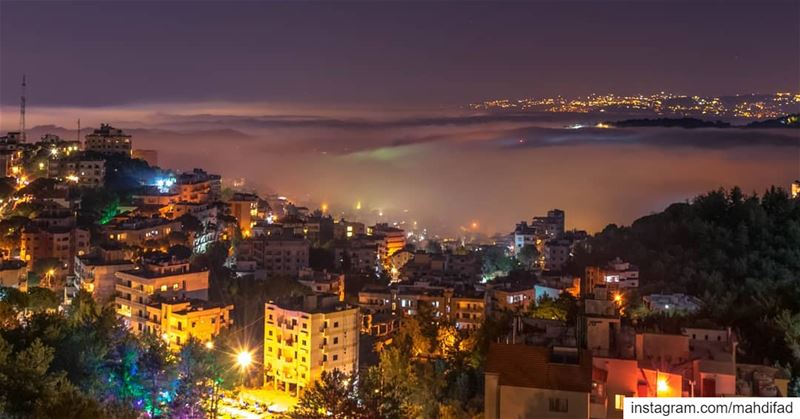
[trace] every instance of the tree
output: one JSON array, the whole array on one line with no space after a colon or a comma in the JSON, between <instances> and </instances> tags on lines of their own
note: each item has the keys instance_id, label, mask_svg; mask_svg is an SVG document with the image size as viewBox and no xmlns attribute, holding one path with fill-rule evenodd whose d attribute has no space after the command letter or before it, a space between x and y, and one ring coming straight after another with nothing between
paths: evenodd
<instances>
[{"instance_id":1,"label":"tree","mask_svg":"<svg viewBox=\"0 0 800 419\"><path fill-rule=\"evenodd\" d=\"M177 366L177 386L174 399L171 404L172 414L177 416L190 418L210 416L216 417L223 392L234 388L235 378L234 379L235 369L227 352L207 347L196 339L192 338L181 349Z\"/></svg>"},{"instance_id":2,"label":"tree","mask_svg":"<svg viewBox=\"0 0 800 419\"><path fill-rule=\"evenodd\" d=\"M336 419L355 418L362 417L362 410L359 405L358 393L356 389L356 377L347 374L335 368L332 372L323 371L319 379L311 387L306 389L294 409L290 414L290 418L301 419L329 418Z\"/></svg>"},{"instance_id":3,"label":"tree","mask_svg":"<svg viewBox=\"0 0 800 419\"><path fill-rule=\"evenodd\" d=\"M199 219L193 215L186 213L177 218L177 221L181 222L182 227L182 231L186 232L190 232L199 233L203 232L203 226Z\"/></svg>"},{"instance_id":4,"label":"tree","mask_svg":"<svg viewBox=\"0 0 800 419\"><path fill-rule=\"evenodd\" d=\"M57 309L61 301L58 295L50 289L38 287L30 287L28 291L28 309L34 312L40 312Z\"/></svg>"},{"instance_id":5,"label":"tree","mask_svg":"<svg viewBox=\"0 0 800 419\"><path fill-rule=\"evenodd\" d=\"M169 349L168 345L159 337L151 333L144 333L141 340L143 346L143 350L138 360L139 369L141 370L143 391L147 398L143 409L152 416L159 416L165 413L167 400L161 395L169 390L169 384L174 377L174 366L175 360Z\"/></svg>"},{"instance_id":6,"label":"tree","mask_svg":"<svg viewBox=\"0 0 800 419\"><path fill-rule=\"evenodd\" d=\"M495 246L485 248L481 254L482 260L482 270L484 279L491 279L498 276L506 275L513 267L513 260L508 256L503 248Z\"/></svg>"},{"instance_id":7,"label":"tree","mask_svg":"<svg viewBox=\"0 0 800 419\"><path fill-rule=\"evenodd\" d=\"M517 254L517 259L520 263L525 269L529 269L535 265L538 260L540 254L536 246L532 245L525 245L520 251L518 255Z\"/></svg>"}]
</instances>

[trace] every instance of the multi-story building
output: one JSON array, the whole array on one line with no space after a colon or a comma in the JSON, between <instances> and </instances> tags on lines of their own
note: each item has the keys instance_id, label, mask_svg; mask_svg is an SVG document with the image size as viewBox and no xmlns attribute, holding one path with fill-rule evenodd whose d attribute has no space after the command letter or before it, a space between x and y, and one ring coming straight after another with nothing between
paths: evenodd
<instances>
[{"instance_id":1,"label":"multi-story building","mask_svg":"<svg viewBox=\"0 0 800 419\"><path fill-rule=\"evenodd\" d=\"M319 378L322 372L337 369L349 374L358 370L359 334L361 323L359 308L347 305L339 301L337 297L332 295L310 295L276 302L269 302L265 305L264 358L264 372L266 379L266 385L273 389L297 395Z\"/></svg>"},{"instance_id":2,"label":"multi-story building","mask_svg":"<svg viewBox=\"0 0 800 419\"><path fill-rule=\"evenodd\" d=\"M16 288L23 290L27 289L27 279L28 267L27 262L18 260L0 260L0 286Z\"/></svg>"},{"instance_id":3,"label":"multi-story building","mask_svg":"<svg viewBox=\"0 0 800 419\"><path fill-rule=\"evenodd\" d=\"M792 198L796 198L800 197L800 180L797 180L792 183L791 188L791 196Z\"/></svg>"},{"instance_id":4,"label":"multi-story building","mask_svg":"<svg viewBox=\"0 0 800 419\"><path fill-rule=\"evenodd\" d=\"M334 267L345 271L365 273L370 272L375 272L378 266L379 261L378 257L378 245L369 240L358 240L336 242L334 249Z\"/></svg>"},{"instance_id":5,"label":"multi-story building","mask_svg":"<svg viewBox=\"0 0 800 419\"><path fill-rule=\"evenodd\" d=\"M181 231L182 225L179 221L156 217L152 218L136 217L131 217L115 223L104 226L103 230L108 239L129 245L136 246L142 246L145 241L152 240L166 239L171 232L176 231Z\"/></svg>"},{"instance_id":6,"label":"multi-story building","mask_svg":"<svg viewBox=\"0 0 800 419\"><path fill-rule=\"evenodd\" d=\"M94 187L100 187L104 185L106 172L105 165L105 160L101 158L92 157L81 154L76 154L71 156L51 159L48 165L48 177L55 178L60 178L77 184L81 186Z\"/></svg>"},{"instance_id":7,"label":"multi-story building","mask_svg":"<svg viewBox=\"0 0 800 419\"><path fill-rule=\"evenodd\" d=\"M134 269L135 265L130 259L132 255L124 250L110 246L96 248L92 254L75 257L75 284L90 293L96 301L102 304L114 300L117 281L116 272Z\"/></svg>"},{"instance_id":8,"label":"multi-story building","mask_svg":"<svg viewBox=\"0 0 800 419\"><path fill-rule=\"evenodd\" d=\"M228 201L230 208L230 215L236 218L243 235L246 237L252 236L252 229L254 225L258 220L263 218L259 217L259 199L257 195L248 193L235 193Z\"/></svg>"},{"instance_id":9,"label":"multi-story building","mask_svg":"<svg viewBox=\"0 0 800 419\"><path fill-rule=\"evenodd\" d=\"M20 259L28 262L32 267L38 260L55 258L59 260L63 269L56 269L55 276L61 278L74 271L75 257L87 253L90 247L90 232L72 225L67 226L51 225L53 226L32 224L22 229L20 248Z\"/></svg>"},{"instance_id":10,"label":"multi-story building","mask_svg":"<svg viewBox=\"0 0 800 419\"><path fill-rule=\"evenodd\" d=\"M156 294L146 306L147 312L147 321L144 329L161 337L169 344L172 350L177 350L191 338L204 342L212 341L222 330L233 323L230 315L233 310L233 305L221 305L198 299L171 297L164 297Z\"/></svg>"},{"instance_id":11,"label":"multi-story building","mask_svg":"<svg viewBox=\"0 0 800 419\"><path fill-rule=\"evenodd\" d=\"M136 268L114 273L117 278L116 289L116 306L118 316L124 319L129 328L135 333L145 332L149 317L147 306L155 295L167 298L190 298L202 300L208 300L208 270L192 270L188 260L176 260L164 255L152 257Z\"/></svg>"},{"instance_id":12,"label":"multi-story building","mask_svg":"<svg viewBox=\"0 0 800 419\"><path fill-rule=\"evenodd\" d=\"M544 245L544 252L543 256L544 262L544 270L554 271L561 270L570 258L571 254L572 243L568 240L558 239L547 241Z\"/></svg>"},{"instance_id":13,"label":"multi-story building","mask_svg":"<svg viewBox=\"0 0 800 419\"><path fill-rule=\"evenodd\" d=\"M491 311L498 311L505 310L512 311L526 310L530 305L536 301L536 292L534 283L522 282L499 282L486 287L490 297Z\"/></svg>"},{"instance_id":14,"label":"multi-story building","mask_svg":"<svg viewBox=\"0 0 800 419\"><path fill-rule=\"evenodd\" d=\"M529 417L546 419L550 418L589 419L593 404L604 407L594 401L592 359L588 353L572 348L534 346L507 344L492 344L489 349L485 370L485 418L489 419Z\"/></svg>"},{"instance_id":15,"label":"multi-story building","mask_svg":"<svg viewBox=\"0 0 800 419\"><path fill-rule=\"evenodd\" d=\"M404 231L398 228L389 226L387 223L379 223L368 228L367 234L381 240L378 243L378 254L381 261L386 265L389 263L389 258L395 253L403 249L406 243L406 236Z\"/></svg>"},{"instance_id":16,"label":"multi-story building","mask_svg":"<svg viewBox=\"0 0 800 419\"><path fill-rule=\"evenodd\" d=\"M595 293L595 288L601 287L607 290L613 290L629 288L638 288L639 282L639 271L638 267L622 260L620 258L616 258L609 262L606 267L590 266L586 268L585 275L586 286L581 288L587 293L591 294Z\"/></svg>"},{"instance_id":17,"label":"multi-story building","mask_svg":"<svg viewBox=\"0 0 800 419\"><path fill-rule=\"evenodd\" d=\"M238 247L239 256L244 260L255 260L266 272L267 276L283 276L296 277L301 270L309 266L309 253L310 245L308 241L302 238L279 236L261 236L243 240Z\"/></svg>"},{"instance_id":18,"label":"multi-story building","mask_svg":"<svg viewBox=\"0 0 800 419\"><path fill-rule=\"evenodd\" d=\"M389 287L375 286L364 287L358 294L359 306L371 312L388 312L402 316L412 316L418 314L423 306L428 309L434 318L451 321L460 329L477 329L483 321L486 314L486 302L485 293L469 289L456 289L451 287L430 285L426 283L406 284L400 283Z\"/></svg>"},{"instance_id":19,"label":"multi-story building","mask_svg":"<svg viewBox=\"0 0 800 419\"><path fill-rule=\"evenodd\" d=\"M22 159L24 143L20 132L8 132L7 135L0 137L0 174L5 176L16 177L20 175L20 164Z\"/></svg>"},{"instance_id":20,"label":"multi-story building","mask_svg":"<svg viewBox=\"0 0 800 419\"><path fill-rule=\"evenodd\" d=\"M565 215L564 211L557 209L548 210L546 217L538 216L533 218L532 223L532 227L537 230L538 234L544 238L550 240L559 238L565 233Z\"/></svg>"},{"instance_id":21,"label":"multi-story building","mask_svg":"<svg viewBox=\"0 0 800 419\"><path fill-rule=\"evenodd\" d=\"M221 176L208 173L201 169L196 168L191 172L182 173L176 177L175 185L174 186L179 196L179 202L202 203L207 203L219 200L221 193Z\"/></svg>"},{"instance_id":22,"label":"multi-story building","mask_svg":"<svg viewBox=\"0 0 800 419\"><path fill-rule=\"evenodd\" d=\"M366 234L366 228L364 223L348 221L341 219L334 224L334 239L339 240L349 240Z\"/></svg>"},{"instance_id":23,"label":"multi-story building","mask_svg":"<svg viewBox=\"0 0 800 419\"><path fill-rule=\"evenodd\" d=\"M537 246L537 238L536 229L529 225L525 220L516 225L513 235L513 252L515 256L519 254L525 246Z\"/></svg>"},{"instance_id":24,"label":"multi-story building","mask_svg":"<svg viewBox=\"0 0 800 419\"><path fill-rule=\"evenodd\" d=\"M454 293L449 302L449 316L453 321L458 329L471 330L477 330L483 322L486 312L486 303L485 294L480 292L459 294Z\"/></svg>"},{"instance_id":25,"label":"multi-story building","mask_svg":"<svg viewBox=\"0 0 800 419\"><path fill-rule=\"evenodd\" d=\"M87 151L96 152L102 154L120 154L130 156L132 149L132 142L131 135L125 134L122 130L111 127L109 124L101 124L100 128L95 130L90 134L86 135L84 149Z\"/></svg>"},{"instance_id":26,"label":"multi-story building","mask_svg":"<svg viewBox=\"0 0 800 419\"><path fill-rule=\"evenodd\" d=\"M310 268L305 268L300 270L299 275L298 282L306 286L316 293L337 295L340 301L344 301L345 293L345 275L333 273L316 271Z\"/></svg>"}]
</instances>

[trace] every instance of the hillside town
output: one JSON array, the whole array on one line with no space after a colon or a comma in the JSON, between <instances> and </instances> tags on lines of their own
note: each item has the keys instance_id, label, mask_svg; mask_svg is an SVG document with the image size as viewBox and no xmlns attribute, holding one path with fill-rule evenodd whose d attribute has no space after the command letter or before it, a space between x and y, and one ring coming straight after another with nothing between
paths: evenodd
<instances>
[{"instance_id":1,"label":"hillside town","mask_svg":"<svg viewBox=\"0 0 800 419\"><path fill-rule=\"evenodd\" d=\"M663 290L636 265L619 254L594 263L578 263L593 247L589 232L566 229L566 213L558 209L527 216L505 233L486 240L438 239L415 240L396 223L367 223L333 216L327 208L306 208L282 196L235 189L220 176L199 168L184 172L159 167L157 150L140 150L126 131L104 124L81 139L69 140L48 134L36 140L14 131L0 138L0 170L4 173L0 212L4 328L29 327L38 314L73 316L75 308L90 301L98 307L110 307L121 327L135 339L154 337L171 353L187 357L187 346L220 353L236 366L234 378L223 388L199 392L197 403L206 412L195 416L266 417L334 407L315 405L309 394L355 382L397 399L394 408L388 401L360 400L359 406L375 402L373 413L356 417L431 417L456 417L621 418L626 397L785 397L791 393L791 368L772 359L758 362L740 357L741 330L696 316L706 312L708 296ZM182 388L168 385L168 378L151 403L131 405L151 416L188 406L172 406ZM438 396L432 405L402 386L413 383ZM438 376L431 367L441 364L445 372L435 390L425 387L425 374ZM27 294L27 305L12 303L11 293ZM405 374L416 375L405 384L392 382ZM678 318L699 320L675 327ZM796 201L800 182L790 187ZM372 374L382 374L376 385Z\"/></svg>"}]
</instances>

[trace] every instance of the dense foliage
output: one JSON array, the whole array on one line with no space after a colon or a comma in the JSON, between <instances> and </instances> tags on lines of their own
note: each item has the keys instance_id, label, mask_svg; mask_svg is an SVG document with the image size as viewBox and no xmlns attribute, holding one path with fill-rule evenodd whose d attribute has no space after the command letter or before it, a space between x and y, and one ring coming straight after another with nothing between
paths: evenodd
<instances>
[{"instance_id":1,"label":"dense foliage","mask_svg":"<svg viewBox=\"0 0 800 419\"><path fill-rule=\"evenodd\" d=\"M600 264L618 256L640 266L640 293L644 295L657 292L681 292L700 297L705 305L704 311L695 317L723 327L731 327L739 333L741 362L776 363L791 367L795 376L800 375L800 200L790 198L784 189L772 188L760 197L756 195L746 196L737 187L728 191L717 190L698 197L691 202L674 204L662 212L638 219L629 227L608 226L590 241L589 251L578 253L573 269L576 274L589 264Z\"/></svg>"},{"instance_id":2,"label":"dense foliage","mask_svg":"<svg viewBox=\"0 0 800 419\"><path fill-rule=\"evenodd\" d=\"M112 306L99 307L88 293L80 292L65 312L59 313L48 301L45 289L27 294L11 288L3 288L0 303L0 319L4 327L0 330L0 409L6 417L67 418L105 417L110 418L138 418L144 412L150 415L175 415L181 417L204 417L215 413L223 390L231 388L235 381L233 360L221 342L213 350L192 339L177 353L170 352L162 339L152 335L134 336L117 318Z\"/></svg>"}]
</instances>

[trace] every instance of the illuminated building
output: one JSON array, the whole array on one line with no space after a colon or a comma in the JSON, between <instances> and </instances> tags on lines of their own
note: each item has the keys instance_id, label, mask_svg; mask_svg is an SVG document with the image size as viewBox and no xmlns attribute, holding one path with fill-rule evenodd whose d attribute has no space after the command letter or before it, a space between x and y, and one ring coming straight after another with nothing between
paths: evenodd
<instances>
[{"instance_id":1,"label":"illuminated building","mask_svg":"<svg viewBox=\"0 0 800 419\"><path fill-rule=\"evenodd\" d=\"M86 151L96 152L102 154L121 154L131 156L132 144L131 135L125 134L122 130L111 127L109 124L101 124L100 128L95 130L90 134L86 135L84 147Z\"/></svg>"},{"instance_id":2,"label":"illuminated building","mask_svg":"<svg viewBox=\"0 0 800 419\"><path fill-rule=\"evenodd\" d=\"M531 226L536 230L539 237L543 239L556 239L561 237L565 231L565 215L564 211L557 209L553 209L548 211L546 216L538 216L533 218Z\"/></svg>"},{"instance_id":3,"label":"illuminated building","mask_svg":"<svg viewBox=\"0 0 800 419\"><path fill-rule=\"evenodd\" d=\"M341 219L334 224L334 239L339 240L345 239L347 240L362 236L366 234L366 228L364 223L348 221Z\"/></svg>"},{"instance_id":4,"label":"illuminated building","mask_svg":"<svg viewBox=\"0 0 800 419\"><path fill-rule=\"evenodd\" d=\"M74 273L76 285L90 293L96 301L102 304L114 300L117 280L116 273L122 271L134 269L135 265L130 260L131 254L119 248L108 247L98 247L92 255L76 256Z\"/></svg>"},{"instance_id":5,"label":"illuminated building","mask_svg":"<svg viewBox=\"0 0 800 419\"><path fill-rule=\"evenodd\" d=\"M486 301L484 292L466 288L456 289L452 287L431 285L423 282L413 284L399 283L388 287L380 286L365 286L358 294L359 306L371 312L388 312L402 316L410 316L418 314L423 305L429 309L433 317L453 322L458 329L478 329L486 314Z\"/></svg>"},{"instance_id":6,"label":"illuminated building","mask_svg":"<svg viewBox=\"0 0 800 419\"><path fill-rule=\"evenodd\" d=\"M220 199L221 191L221 176L208 173L201 169L196 168L191 172L181 173L175 179L174 187L179 196L179 202L200 203L209 203Z\"/></svg>"},{"instance_id":7,"label":"illuminated building","mask_svg":"<svg viewBox=\"0 0 800 419\"><path fill-rule=\"evenodd\" d=\"M80 151L81 145L79 141L68 141L61 139L58 135L50 134L44 134L39 141L33 144L34 147L43 150L47 150L51 158L59 158L71 155Z\"/></svg>"},{"instance_id":8,"label":"illuminated building","mask_svg":"<svg viewBox=\"0 0 800 419\"><path fill-rule=\"evenodd\" d=\"M141 246L147 241L153 241L167 238L169 234L174 231L181 231L182 226L180 222L163 218L130 217L115 223L104 226L103 231L107 239L134 246Z\"/></svg>"},{"instance_id":9,"label":"illuminated building","mask_svg":"<svg viewBox=\"0 0 800 419\"><path fill-rule=\"evenodd\" d=\"M536 294L534 283L518 282L503 282L497 281L487 287L487 291L490 295L491 311L499 310L498 311L506 310L511 311L527 309L531 304L535 302Z\"/></svg>"},{"instance_id":10,"label":"illuminated building","mask_svg":"<svg viewBox=\"0 0 800 419\"><path fill-rule=\"evenodd\" d=\"M470 294L458 294L454 293L450 299L449 304L450 309L448 315L455 324L457 329L471 330L475 330L479 329L484 319L486 312L486 303L484 293L475 292Z\"/></svg>"},{"instance_id":11,"label":"illuminated building","mask_svg":"<svg viewBox=\"0 0 800 419\"><path fill-rule=\"evenodd\" d=\"M386 265L389 263L388 258L405 247L406 241L406 237L405 232L401 229L389 226L387 223L379 223L370 227L367 232L369 235L380 239L378 249L378 254L381 261Z\"/></svg>"},{"instance_id":12,"label":"illuminated building","mask_svg":"<svg viewBox=\"0 0 800 419\"><path fill-rule=\"evenodd\" d=\"M20 132L8 132L7 135L0 137L0 174L7 176L11 176L16 177L20 175L20 166L23 154L22 136Z\"/></svg>"},{"instance_id":13,"label":"illuminated building","mask_svg":"<svg viewBox=\"0 0 800 419\"><path fill-rule=\"evenodd\" d=\"M233 305L220 305L197 299L181 298L174 297L166 298L160 295L152 296L150 303L146 304L147 316L145 330L155 334L168 342L172 350L177 350L192 337L202 342L209 342L220 333L222 329L232 325L230 314L233 309Z\"/></svg>"},{"instance_id":14,"label":"illuminated building","mask_svg":"<svg viewBox=\"0 0 800 419\"><path fill-rule=\"evenodd\" d=\"M208 281L209 273L205 270L192 270L188 260L176 260L165 256L154 256L145 260L143 264L133 269L116 272L116 307L118 316L124 319L129 328L135 333L145 331L151 318L148 312L148 305L154 297L183 299L188 298L203 300L208 300Z\"/></svg>"},{"instance_id":15,"label":"illuminated building","mask_svg":"<svg viewBox=\"0 0 800 419\"><path fill-rule=\"evenodd\" d=\"M89 251L90 235L89 231L70 225L54 225L32 224L22 229L20 248L20 259L28 262L32 267L39 260L52 258L58 259L64 269L56 269L56 276L60 278L72 272L74 268L75 257Z\"/></svg>"},{"instance_id":16,"label":"illuminated building","mask_svg":"<svg viewBox=\"0 0 800 419\"><path fill-rule=\"evenodd\" d=\"M585 274L586 286L583 288L587 294L593 294L597 291L596 288L605 288L602 291L630 288L637 288L639 284L639 268L627 262L622 261L619 257L608 263L606 267L590 266L586 267Z\"/></svg>"},{"instance_id":17,"label":"illuminated building","mask_svg":"<svg viewBox=\"0 0 800 419\"><path fill-rule=\"evenodd\" d=\"M253 225L258 221L266 218L265 211L260 212L259 200L258 195L246 193L235 193L227 202L230 207L230 214L237 219L240 228L245 238L252 234Z\"/></svg>"},{"instance_id":18,"label":"illuminated building","mask_svg":"<svg viewBox=\"0 0 800 419\"><path fill-rule=\"evenodd\" d=\"M359 335L361 324L359 308L342 303L333 295L309 295L265 304L264 359L264 371L267 386L273 389L297 395L319 378L322 372L337 369L347 374L355 373L358 369Z\"/></svg>"},{"instance_id":19,"label":"illuminated building","mask_svg":"<svg viewBox=\"0 0 800 419\"><path fill-rule=\"evenodd\" d=\"M546 347L495 343L490 345L485 368L485 419L520 417L549 418L589 418L591 409L603 407L596 398L591 355L576 348L562 347Z\"/></svg>"},{"instance_id":20,"label":"illuminated building","mask_svg":"<svg viewBox=\"0 0 800 419\"><path fill-rule=\"evenodd\" d=\"M27 282L28 266L27 262L18 260L0 260L0 286L5 287L17 288L23 291L27 289Z\"/></svg>"},{"instance_id":21,"label":"illuminated building","mask_svg":"<svg viewBox=\"0 0 800 419\"><path fill-rule=\"evenodd\" d=\"M519 254L522 249L526 246L536 246L536 231L533 227L529 226L527 222L523 221L516 225L513 235L513 251L515 256Z\"/></svg>"},{"instance_id":22,"label":"illuminated building","mask_svg":"<svg viewBox=\"0 0 800 419\"><path fill-rule=\"evenodd\" d=\"M48 177L55 178L62 178L79 186L94 187L102 187L105 182L105 176L106 172L104 159L88 157L81 154L74 155L50 160L48 166Z\"/></svg>"},{"instance_id":23,"label":"illuminated building","mask_svg":"<svg viewBox=\"0 0 800 419\"><path fill-rule=\"evenodd\" d=\"M791 196L792 198L796 198L800 197L800 180L799 180L792 182L791 189Z\"/></svg>"},{"instance_id":24,"label":"illuminated building","mask_svg":"<svg viewBox=\"0 0 800 419\"><path fill-rule=\"evenodd\" d=\"M308 241L302 238L279 236L260 236L242 240L239 246L239 256L244 260L255 260L266 273L268 277L277 276L285 276L294 277L298 275L301 270L309 266L309 253L310 245Z\"/></svg>"},{"instance_id":25,"label":"illuminated building","mask_svg":"<svg viewBox=\"0 0 800 419\"><path fill-rule=\"evenodd\" d=\"M345 275L332 273L315 271L310 268L304 268L299 271L299 275L298 282L306 286L316 293L337 295L340 301L344 301L345 293Z\"/></svg>"}]
</instances>

